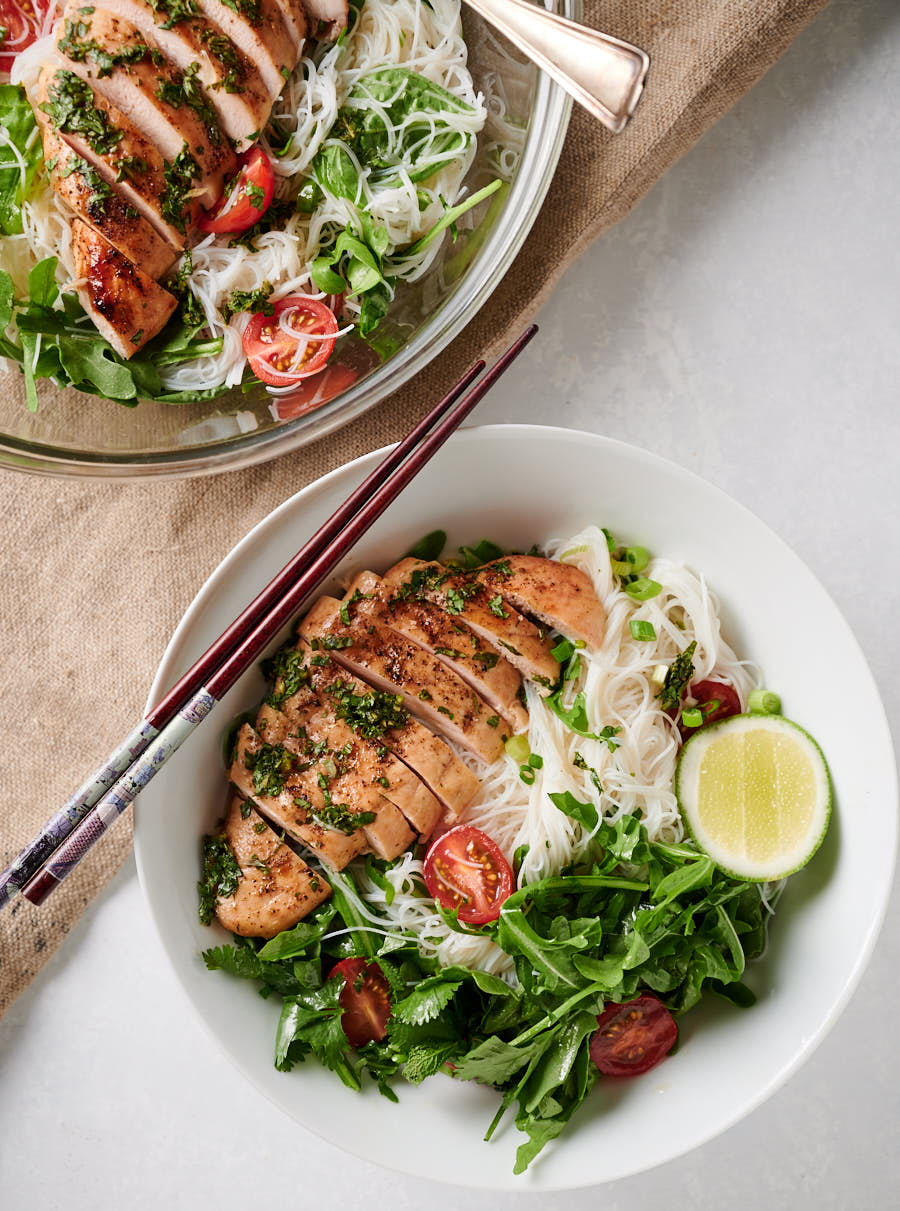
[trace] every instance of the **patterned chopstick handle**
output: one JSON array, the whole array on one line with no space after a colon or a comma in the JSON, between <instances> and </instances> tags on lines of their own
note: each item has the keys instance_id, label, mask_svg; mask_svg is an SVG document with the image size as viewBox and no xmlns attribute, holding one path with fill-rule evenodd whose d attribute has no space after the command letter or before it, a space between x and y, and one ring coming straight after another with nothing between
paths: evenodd
<instances>
[{"instance_id":1,"label":"patterned chopstick handle","mask_svg":"<svg viewBox=\"0 0 900 1211\"><path fill-rule=\"evenodd\" d=\"M158 734L158 730L143 720L112 753L105 764L94 772L66 803L43 827L0 876L0 910L13 899L41 868L46 861L89 813L91 809L129 766L136 760Z\"/></svg>"},{"instance_id":2,"label":"patterned chopstick handle","mask_svg":"<svg viewBox=\"0 0 900 1211\"><path fill-rule=\"evenodd\" d=\"M131 767L96 804L93 810L77 825L30 882L22 888L22 893L31 903L40 904L67 876L209 713L217 701L203 686L149 744Z\"/></svg>"}]
</instances>

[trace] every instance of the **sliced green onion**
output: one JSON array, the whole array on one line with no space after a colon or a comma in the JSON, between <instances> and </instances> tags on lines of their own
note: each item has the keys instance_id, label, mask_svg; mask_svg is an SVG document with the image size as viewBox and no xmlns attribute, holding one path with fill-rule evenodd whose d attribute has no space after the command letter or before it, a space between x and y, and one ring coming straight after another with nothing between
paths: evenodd
<instances>
[{"instance_id":1,"label":"sliced green onion","mask_svg":"<svg viewBox=\"0 0 900 1211\"><path fill-rule=\"evenodd\" d=\"M626 548L625 556L626 560L630 566L630 571L634 573L638 572L645 568L648 564L650 559L650 555L647 549L641 546L635 546Z\"/></svg>"},{"instance_id":2,"label":"sliced green onion","mask_svg":"<svg viewBox=\"0 0 900 1211\"><path fill-rule=\"evenodd\" d=\"M551 656L560 664L564 664L573 654L575 649L573 644L569 640L564 638L555 647L551 649Z\"/></svg>"},{"instance_id":3,"label":"sliced green onion","mask_svg":"<svg viewBox=\"0 0 900 1211\"><path fill-rule=\"evenodd\" d=\"M782 706L780 698L776 693L762 689L753 691L749 694L748 708L751 713L756 713L772 715L781 715Z\"/></svg>"},{"instance_id":4,"label":"sliced green onion","mask_svg":"<svg viewBox=\"0 0 900 1211\"><path fill-rule=\"evenodd\" d=\"M531 752L527 734L519 734L511 737L505 742L505 752L518 764L526 763Z\"/></svg>"},{"instance_id":5,"label":"sliced green onion","mask_svg":"<svg viewBox=\"0 0 900 1211\"><path fill-rule=\"evenodd\" d=\"M682 712L681 720L685 727L694 728L702 726L704 719L703 712L699 709L693 707Z\"/></svg>"},{"instance_id":6,"label":"sliced green onion","mask_svg":"<svg viewBox=\"0 0 900 1211\"><path fill-rule=\"evenodd\" d=\"M606 539L608 550L611 554L616 548L616 542L609 530L604 527L600 527Z\"/></svg>"},{"instance_id":7,"label":"sliced green onion","mask_svg":"<svg viewBox=\"0 0 900 1211\"><path fill-rule=\"evenodd\" d=\"M657 636L654 625L649 621L637 619L631 619L629 623L630 631L633 639L640 641L650 641L655 640Z\"/></svg>"},{"instance_id":8,"label":"sliced green onion","mask_svg":"<svg viewBox=\"0 0 900 1211\"><path fill-rule=\"evenodd\" d=\"M543 758L538 754L532 752L529 754L528 761L529 766L535 769L541 769L544 763Z\"/></svg>"},{"instance_id":9,"label":"sliced green onion","mask_svg":"<svg viewBox=\"0 0 900 1211\"><path fill-rule=\"evenodd\" d=\"M639 601L645 601L655 597L661 593L662 585L654 580L639 576L636 580L624 586L624 591L633 599Z\"/></svg>"},{"instance_id":10,"label":"sliced green onion","mask_svg":"<svg viewBox=\"0 0 900 1211\"><path fill-rule=\"evenodd\" d=\"M524 764L520 766L519 773L520 779L527 785L531 785L535 782L536 776L535 770L529 765Z\"/></svg>"},{"instance_id":11,"label":"sliced green onion","mask_svg":"<svg viewBox=\"0 0 900 1211\"><path fill-rule=\"evenodd\" d=\"M650 679L653 684L660 686L664 685L668 672L668 665L664 664L659 664L654 667L650 676Z\"/></svg>"},{"instance_id":12,"label":"sliced green onion","mask_svg":"<svg viewBox=\"0 0 900 1211\"><path fill-rule=\"evenodd\" d=\"M613 574L622 577L627 576L631 574L632 568L627 562L611 558L610 563Z\"/></svg>"},{"instance_id":13,"label":"sliced green onion","mask_svg":"<svg viewBox=\"0 0 900 1211\"><path fill-rule=\"evenodd\" d=\"M568 557L588 550L590 548L586 545L580 545L568 549L559 556L560 561L566 561Z\"/></svg>"}]
</instances>

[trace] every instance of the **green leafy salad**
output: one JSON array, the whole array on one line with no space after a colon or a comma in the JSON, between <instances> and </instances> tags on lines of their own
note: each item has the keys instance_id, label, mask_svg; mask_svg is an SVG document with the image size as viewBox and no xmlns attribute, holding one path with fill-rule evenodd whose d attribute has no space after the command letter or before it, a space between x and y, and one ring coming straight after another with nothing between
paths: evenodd
<instances>
[{"instance_id":1,"label":"green leafy salad","mask_svg":"<svg viewBox=\"0 0 900 1211\"><path fill-rule=\"evenodd\" d=\"M508 1112L523 1137L514 1171L520 1173L559 1135L598 1082L634 1077L661 1063L677 1043L677 1021L708 993L746 1009L755 1002L744 971L764 951L780 878L808 861L824 834L830 808L830 777L815 743L780 715L780 699L757 687L745 663L720 638L716 603L691 570L622 545L595 525L543 552L508 556L491 541L464 548L438 564L446 539L442 530L429 535L367 591L349 589L326 631L299 624L306 642L292 641L262 666L271 688L258 714L237 719L227 743L231 782L248 798L231 808L231 823L204 841L200 919L222 916L221 903L247 906L281 895L283 865L297 862L279 825L316 854L315 834L294 834L278 815L287 794L313 825L331 827L344 855L337 870L311 858L290 925L252 936L259 918L202 954L208 968L258 983L260 995L278 1001L274 1064L283 1072L312 1057L354 1091L370 1080L391 1101L403 1081L476 1081L497 1090L497 1113L484 1127L489 1141ZM411 613L432 625L432 650L457 666L464 660L471 628L494 628L495 649L523 658L525 637L538 637L535 660L549 658L558 670L554 679L531 675L527 695L527 725L518 735L496 714L485 721L498 731L503 755L479 769L481 788L458 818L426 832L389 860L366 850L360 838L377 817L337 801L363 751L391 761L394 749L411 762L410 736L429 718L432 731L453 737L453 726L428 710L435 694L369 689L347 671L366 659L373 670L384 624L402 635ZM480 639L471 658L495 676L502 656L487 660ZM723 786L746 798L742 814L723 801ZM452 648L437 646L442 625L457 637ZM521 652L501 638L517 626ZM552 630L521 617L556 617Z\"/></svg>"}]
</instances>

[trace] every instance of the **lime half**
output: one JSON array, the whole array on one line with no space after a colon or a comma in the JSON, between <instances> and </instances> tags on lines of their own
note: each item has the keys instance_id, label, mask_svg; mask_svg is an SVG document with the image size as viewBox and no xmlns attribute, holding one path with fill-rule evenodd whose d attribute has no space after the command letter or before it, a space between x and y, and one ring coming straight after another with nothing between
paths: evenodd
<instances>
[{"instance_id":1,"label":"lime half","mask_svg":"<svg viewBox=\"0 0 900 1211\"><path fill-rule=\"evenodd\" d=\"M779 879L801 868L818 848L828 827L833 792L827 764L816 742L797 725L779 716L737 715L700 729L684 746L676 768L675 789L685 824L699 847L724 871L741 878L758 881Z\"/></svg>"}]
</instances>

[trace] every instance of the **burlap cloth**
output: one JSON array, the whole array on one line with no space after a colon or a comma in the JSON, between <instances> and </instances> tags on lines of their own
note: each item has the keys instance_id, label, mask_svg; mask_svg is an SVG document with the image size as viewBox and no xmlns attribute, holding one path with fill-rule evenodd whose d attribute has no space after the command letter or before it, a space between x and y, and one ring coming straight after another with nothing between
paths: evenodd
<instances>
[{"instance_id":1,"label":"burlap cloth","mask_svg":"<svg viewBox=\"0 0 900 1211\"><path fill-rule=\"evenodd\" d=\"M625 133L614 138L577 108L552 188L529 240L503 283L462 335L428 370L376 410L336 435L269 465L211 479L114 485L29 478L8 472L2 479L3 513L0 523L0 601L7 654L0 692L0 866L4 866L140 715L148 687L169 635L202 581L237 540L279 502L328 470L401 435L481 351L495 349L539 307L566 268L600 233L622 218L659 177L766 71L828 0L586 0L585 21L635 42L651 54L652 67L645 96ZM131 847L131 821L125 817L41 909L18 900L0 916L0 1014L7 1008L53 954L86 907L117 871Z\"/></svg>"}]
</instances>

